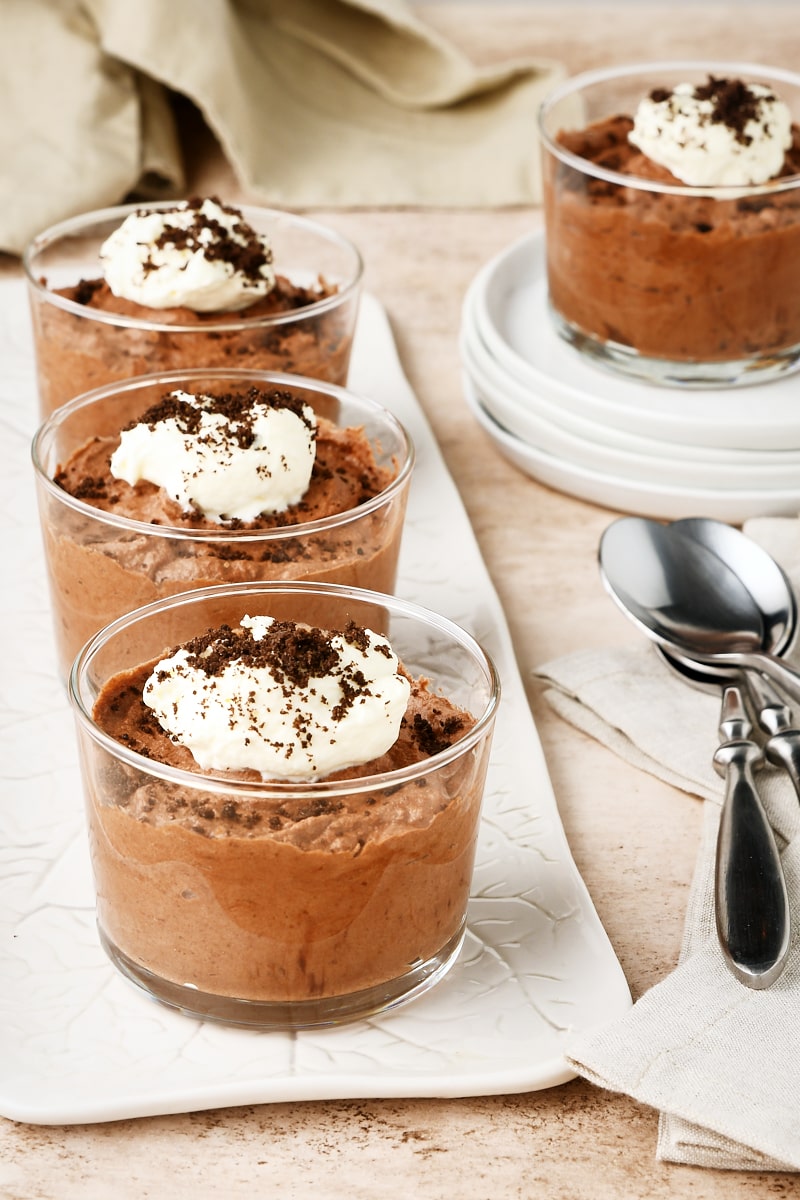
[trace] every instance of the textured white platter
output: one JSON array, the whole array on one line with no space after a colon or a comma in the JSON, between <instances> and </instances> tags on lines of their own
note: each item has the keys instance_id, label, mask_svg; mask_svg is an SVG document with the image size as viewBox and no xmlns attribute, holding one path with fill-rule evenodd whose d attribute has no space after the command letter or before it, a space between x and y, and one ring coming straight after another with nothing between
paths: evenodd
<instances>
[{"instance_id":1,"label":"textured white platter","mask_svg":"<svg viewBox=\"0 0 800 1200\"><path fill-rule=\"evenodd\" d=\"M431 992L383 1017L332 1029L289 1035L237 1029L199 1022L150 1001L113 970L98 943L71 715L56 676L29 455L37 405L23 285L5 280L0 287L1 420L0 494L13 587L2 588L5 682L0 694L4 802L0 810L0 1114L20 1121L58 1124L99 1121L231 1105L310 1099L497 1094L549 1088L573 1077L562 1055L568 1033L608 1021L631 1005L627 983L571 856L501 609L458 495L428 425L402 371L383 309L371 296L364 297L350 385L392 407L413 435L418 452L398 591L468 626L495 658L503 684L464 950L450 974Z\"/></svg>"},{"instance_id":2,"label":"textured white platter","mask_svg":"<svg viewBox=\"0 0 800 1200\"><path fill-rule=\"evenodd\" d=\"M557 336L548 315L544 234L534 233L512 244L483 267L469 288L477 329L488 350L507 372L541 396L593 421L646 437L692 445L741 449L782 450L800 448L800 406L797 401L800 378L795 375L767 383L728 389L679 389L641 384L593 364Z\"/></svg>"},{"instance_id":3,"label":"textured white platter","mask_svg":"<svg viewBox=\"0 0 800 1200\"><path fill-rule=\"evenodd\" d=\"M465 398L474 417L501 454L527 475L554 489L610 509L645 516L671 520L700 515L736 524L757 516L795 515L800 507L800 487L782 491L731 491L671 486L607 474L548 453L526 442L503 427L489 410L469 374L465 370L462 381Z\"/></svg>"}]
</instances>

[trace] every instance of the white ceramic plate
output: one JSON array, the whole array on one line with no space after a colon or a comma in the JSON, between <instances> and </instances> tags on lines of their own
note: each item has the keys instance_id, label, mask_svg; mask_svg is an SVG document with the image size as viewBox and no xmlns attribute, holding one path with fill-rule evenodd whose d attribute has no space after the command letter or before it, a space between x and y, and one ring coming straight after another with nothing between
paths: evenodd
<instances>
[{"instance_id":1,"label":"white ceramic plate","mask_svg":"<svg viewBox=\"0 0 800 1200\"><path fill-rule=\"evenodd\" d=\"M539 392L510 372L491 353L481 337L475 314L477 277L468 291L463 305L460 344L462 363L478 384L485 401L495 401L506 409L505 421L498 412L497 419L525 440L532 440L529 432L541 423L557 427L585 443L583 448L606 447L649 460L669 460L673 463L688 463L695 467L708 464L747 470L758 468L765 471L765 479L773 480L772 469L785 472L784 479L800 476L800 449L769 450L754 448L746 449L689 444L642 436L572 411L570 407ZM800 378L797 385L800 395Z\"/></svg>"},{"instance_id":2,"label":"white ceramic plate","mask_svg":"<svg viewBox=\"0 0 800 1200\"><path fill-rule=\"evenodd\" d=\"M749 449L783 450L800 448L800 376L791 376L765 384L727 389L682 389L643 385L592 363L557 335L548 315L544 235L536 232L514 243L484 266L472 283L476 326L488 349L507 371L536 392L594 421L648 437L695 445Z\"/></svg>"},{"instance_id":3,"label":"white ceramic plate","mask_svg":"<svg viewBox=\"0 0 800 1200\"><path fill-rule=\"evenodd\" d=\"M482 640L497 662L503 686L463 953L450 973L433 991L381 1018L295 1035L228 1028L194 1020L150 1001L112 969L98 942L71 718L55 672L29 455L36 406L24 291L15 283L0 285L0 401L4 431L0 461L7 561L15 586L0 590L4 629L13 631L5 650L2 729L3 803L0 814L0 1114L15 1120L44 1123L90 1122L237 1104L348 1097L449 1096L520 1092L553 1086L573 1077L562 1052L568 1035L617 1017L631 1005L627 984L569 850L502 612L461 502L417 401L403 376L383 309L371 296L364 297L352 367L351 385L390 406L409 428L418 450L398 591L461 622Z\"/></svg>"},{"instance_id":4,"label":"white ceramic plate","mask_svg":"<svg viewBox=\"0 0 800 1200\"><path fill-rule=\"evenodd\" d=\"M746 490L784 491L800 488L800 463L770 465L721 463L714 461L637 453L580 437L539 415L516 400L513 391L496 385L488 373L484 372L468 344L462 339L461 356L464 367L479 395L482 406L506 430L534 448L582 467L639 483L735 492Z\"/></svg>"},{"instance_id":5,"label":"white ceramic plate","mask_svg":"<svg viewBox=\"0 0 800 1200\"><path fill-rule=\"evenodd\" d=\"M756 516L796 515L800 505L800 479L796 489L783 491L759 491L745 492L715 491L699 488L680 488L641 482L592 470L537 449L503 428L484 406L472 381L464 371L463 390L470 410L500 453L527 475L554 489L612 510L668 520L700 515L736 524Z\"/></svg>"}]
</instances>

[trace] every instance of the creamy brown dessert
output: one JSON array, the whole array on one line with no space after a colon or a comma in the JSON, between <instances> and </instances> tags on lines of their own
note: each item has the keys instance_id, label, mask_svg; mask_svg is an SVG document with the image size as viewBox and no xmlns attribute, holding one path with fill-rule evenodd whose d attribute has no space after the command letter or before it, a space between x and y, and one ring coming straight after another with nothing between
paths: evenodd
<instances>
[{"instance_id":1,"label":"creamy brown dessert","mask_svg":"<svg viewBox=\"0 0 800 1200\"><path fill-rule=\"evenodd\" d=\"M780 181L800 174L800 129L794 125L766 182L737 183L723 170L715 175L706 169L714 137L725 132L734 151L750 151L767 89L713 77L695 88L655 89L647 99L650 123L645 137L637 139L633 115L612 115L577 131L560 131L556 145L587 163L586 170L553 154L545 154L545 200L549 294L552 307L579 346L581 336L610 343L654 359L708 363L766 358L800 345L800 188L781 189ZM653 187L629 185L593 175L592 168L613 172ZM669 134L668 168L652 158ZM687 102L699 110L699 122L690 127ZM689 184L676 173L689 155ZM771 108L762 124L770 141Z\"/></svg>"},{"instance_id":2,"label":"creamy brown dessert","mask_svg":"<svg viewBox=\"0 0 800 1200\"><path fill-rule=\"evenodd\" d=\"M314 439L315 453L310 481L300 500L276 512L261 512L251 521L233 518L223 522L210 519L195 507L185 509L162 488L144 479L132 485L111 472L112 457L120 445L120 437L91 437L55 474L55 483L69 494L102 511L152 525L199 530L219 530L221 522L232 530L266 530L308 523L353 510L384 491L397 472L377 464L372 446L361 428L341 427L323 417L318 417ZM253 387L243 392L213 396L215 406L236 413L248 412L254 403L266 401L293 409L299 406L297 395L288 389L274 389L269 393ZM144 425L166 421L181 407L169 393L155 406L145 411L135 423ZM125 556L131 560L130 548Z\"/></svg>"},{"instance_id":3,"label":"creamy brown dessert","mask_svg":"<svg viewBox=\"0 0 800 1200\"><path fill-rule=\"evenodd\" d=\"M176 332L87 321L73 310L52 305L40 311L38 370L44 416L60 404L108 382L151 372L188 368L235 368L262 369L318 378L342 385L346 380L352 344L349 315L341 308L303 320L299 311L333 293L299 288L278 276L275 294L228 318L194 313L185 308L157 313L112 297L102 280L86 281L57 293L92 312L106 312L179 327ZM277 324L260 320L294 312L298 318ZM204 326L214 324L214 330L206 333ZM230 331L218 327L227 321ZM246 321L256 325L241 326Z\"/></svg>"},{"instance_id":4,"label":"creamy brown dessert","mask_svg":"<svg viewBox=\"0 0 800 1200\"><path fill-rule=\"evenodd\" d=\"M256 235L239 210L214 199L192 198L165 215L192 218L188 228L154 223L165 211L144 209L126 218L140 223L128 239L141 248L149 238L150 258L141 257L113 234L102 243L97 273L57 286L49 281L46 262L37 277L31 295L42 415L46 415L67 400L109 382L148 373L187 368L244 368L277 371L344 384L349 369L358 289L344 289L320 270L311 278L303 267L303 279L293 276L291 262L272 270L272 251L267 238ZM193 258L202 255L211 280L197 268ZM168 278L158 290L154 282L166 271ZM181 275L193 277L186 288ZM241 285L231 293L231 279ZM201 273L200 287L191 286Z\"/></svg>"},{"instance_id":5,"label":"creamy brown dessert","mask_svg":"<svg viewBox=\"0 0 800 1200\"><path fill-rule=\"evenodd\" d=\"M210 630L184 647L109 680L95 702L95 724L127 750L144 757L141 767L129 758L88 776L91 848L97 887L99 925L113 956L136 976L186 985L202 994L269 1003L299 1003L363 992L402 977L460 939L472 869L485 759L480 746L432 770L398 782L384 774L427 761L468 735L475 719L443 697L431 694L424 678L410 681L383 638L351 623L338 635L277 620L262 631L253 619L253 634L241 627ZM310 760L323 752L331 724L342 743L359 745L365 737L358 707L378 689L395 708L394 725L379 736L385 749L370 759L329 773L317 794L312 783L272 791L255 770L202 770L186 745L192 721L167 734L149 689L166 686L163 709L182 722L184 696L194 688L211 698L240 670L245 673L236 695L250 697L263 683L262 671L279 681L279 703L295 704ZM341 702L333 694L317 725L306 709L339 669L343 680ZM233 713L250 702L264 724L263 741L289 736L273 729L269 695L232 703ZM169 763L184 777L157 778L147 763ZM214 716L201 706L194 723L201 740ZM346 783L379 775L373 788L349 791ZM352 656L352 665L336 666L343 651ZM356 728L347 730L346 712L355 712ZM241 780L238 795L222 784Z\"/></svg>"},{"instance_id":6,"label":"creamy brown dessert","mask_svg":"<svg viewBox=\"0 0 800 1200\"><path fill-rule=\"evenodd\" d=\"M167 395L133 419L128 430L85 438L70 434L74 448L66 460L55 458L50 486L39 476L40 513L62 669L66 672L77 651L90 636L114 617L158 598L191 588L252 580L301 579L341 583L390 593L394 588L407 494L408 454L387 414L370 437L360 424L339 424L307 407L303 391L251 389L202 397L204 409L196 407L198 397ZM216 515L185 497L182 503L153 475L127 480L111 470L124 438L157 434L171 429L176 444L148 451L169 472L179 472L183 454L187 456L183 479L190 490L212 489L207 503L214 506L214 489L223 489L223 504L240 503L247 517ZM309 455L299 486L299 498L272 508L264 489L274 480L282 488L292 441L280 443L276 431L267 431L263 445L280 465L271 471L260 458L250 467L242 467L254 434L248 423L254 410L292 419ZM202 428L188 432L180 424L187 412L189 424L203 412L209 421L223 420L224 437L218 446ZM79 429L93 426L100 401L73 412L69 420ZM114 396L106 402L99 428L114 429ZM353 399L353 416L375 420L375 414ZM303 409L315 418L313 431L304 425ZM191 456L208 449L210 462Z\"/></svg>"}]
</instances>

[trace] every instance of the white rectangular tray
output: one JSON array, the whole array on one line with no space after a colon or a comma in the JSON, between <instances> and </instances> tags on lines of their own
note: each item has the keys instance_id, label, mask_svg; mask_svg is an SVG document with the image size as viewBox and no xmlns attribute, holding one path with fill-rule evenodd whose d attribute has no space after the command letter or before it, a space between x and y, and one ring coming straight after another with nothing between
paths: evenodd
<instances>
[{"instance_id":1,"label":"white rectangular tray","mask_svg":"<svg viewBox=\"0 0 800 1200\"><path fill-rule=\"evenodd\" d=\"M566 1034L616 1017L631 1004L627 984L570 853L501 609L461 502L417 400L403 375L386 315L373 296L363 297L350 384L393 409L410 431L418 451L397 591L460 622L482 641L497 663L503 685L464 948L451 973L433 991L385 1016L333 1029L289 1034L243 1030L199 1022L152 1002L115 972L102 951L95 932L92 887L71 714L56 672L28 446L38 418L24 285L14 280L0 283L0 489L8 565L1 591L4 666L0 705L0 760L4 786L0 811L0 1114L19 1121L54 1124L92 1122L229 1105L308 1099L457 1096L528 1091L558 1084L572 1077L561 1052Z\"/></svg>"}]
</instances>

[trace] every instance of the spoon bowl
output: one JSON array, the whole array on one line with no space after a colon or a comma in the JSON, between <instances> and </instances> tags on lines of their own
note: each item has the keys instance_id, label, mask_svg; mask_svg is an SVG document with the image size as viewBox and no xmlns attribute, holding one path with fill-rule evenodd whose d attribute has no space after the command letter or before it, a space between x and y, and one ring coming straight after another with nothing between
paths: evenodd
<instances>
[{"instance_id":1,"label":"spoon bowl","mask_svg":"<svg viewBox=\"0 0 800 1200\"><path fill-rule=\"evenodd\" d=\"M795 622L791 590L776 563L766 575L776 587L776 595L770 591L764 614L751 591L718 551L724 546L721 537L713 548L705 541L699 541L677 522L668 526L646 518L626 517L613 522L604 532L599 547L600 574L606 589L619 606L651 639L674 656L706 667L727 670L760 670L800 702L800 676L777 656L774 648L792 635L785 627ZM765 583L754 583L753 558L741 557L751 584L763 599ZM777 598L777 584L782 582L784 604Z\"/></svg>"},{"instance_id":2,"label":"spoon bowl","mask_svg":"<svg viewBox=\"0 0 800 1200\"><path fill-rule=\"evenodd\" d=\"M708 549L733 571L752 596L761 614L764 634L763 651L776 656L784 656L794 643L798 625L798 608L794 590L786 574L769 553L739 530L723 522L710 518L695 517L674 521L668 527L688 536ZM722 685L741 679L742 670L700 663L657 645L657 653L676 672L700 688L714 692Z\"/></svg>"},{"instance_id":3,"label":"spoon bowl","mask_svg":"<svg viewBox=\"0 0 800 1200\"><path fill-rule=\"evenodd\" d=\"M797 600L791 583L783 570L770 554L740 530L716 519L695 517L671 522L670 528L691 538L709 550L736 575L754 600L762 617L764 632L763 650L780 657L789 650L796 635L798 620Z\"/></svg>"}]
</instances>

